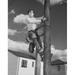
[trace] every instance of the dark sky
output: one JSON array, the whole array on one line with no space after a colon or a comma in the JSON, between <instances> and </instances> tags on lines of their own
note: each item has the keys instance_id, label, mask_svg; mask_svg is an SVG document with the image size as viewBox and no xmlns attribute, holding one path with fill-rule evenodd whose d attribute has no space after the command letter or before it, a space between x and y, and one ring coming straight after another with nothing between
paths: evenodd
<instances>
[{"instance_id":1,"label":"dark sky","mask_svg":"<svg viewBox=\"0 0 75 75\"><path fill-rule=\"evenodd\" d=\"M51 31L52 39L52 43L55 47L57 49L66 49L67 47L67 7L66 6L68 5L64 4L61 4L63 5L56 5L51 7L51 14L50 12L51 17L51 21L52 31L51 29L52 33ZM27 14L27 10L32 9L35 11L35 16L43 16L43 5L40 3L36 2L36 0L9 0L9 4L8 9L9 13L13 8L15 10L16 14L14 15L10 14L8 18L9 18L9 22L7 23L9 23L8 27L12 29L21 30L22 30L24 26L19 25L15 25L13 22L13 18L17 15L23 13L23 14ZM10 37L12 36L8 37L10 38L17 41L24 41L24 39L25 35L23 34L18 34L15 36Z\"/></svg>"}]
</instances>

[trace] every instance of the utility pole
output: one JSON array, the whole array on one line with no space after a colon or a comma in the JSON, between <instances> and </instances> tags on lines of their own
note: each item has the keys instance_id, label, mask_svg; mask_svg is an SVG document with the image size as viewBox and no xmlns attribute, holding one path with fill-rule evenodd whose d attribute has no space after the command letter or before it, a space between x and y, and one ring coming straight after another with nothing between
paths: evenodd
<instances>
[{"instance_id":1,"label":"utility pole","mask_svg":"<svg viewBox=\"0 0 75 75\"><path fill-rule=\"evenodd\" d=\"M35 68L35 75L41 75L41 58L39 53L37 52L36 51L36 55Z\"/></svg>"},{"instance_id":2,"label":"utility pole","mask_svg":"<svg viewBox=\"0 0 75 75\"><path fill-rule=\"evenodd\" d=\"M45 27L44 31L45 35L44 33L44 64L43 71L44 69L43 74L46 75L51 75L51 30L50 26L51 28L50 21L50 0L43 0L45 1L44 4L44 15L47 19L48 20L44 22L44 29Z\"/></svg>"},{"instance_id":3,"label":"utility pole","mask_svg":"<svg viewBox=\"0 0 75 75\"><path fill-rule=\"evenodd\" d=\"M36 39L35 38L36 50L36 54L35 67L35 75L41 75L41 57L39 53L39 49L40 51L39 46L39 45Z\"/></svg>"},{"instance_id":4,"label":"utility pole","mask_svg":"<svg viewBox=\"0 0 75 75\"><path fill-rule=\"evenodd\" d=\"M44 15L47 19L44 23L44 29L45 27L44 32L44 60L43 63L44 61L43 74L46 75L51 75L51 31L50 18L50 0L43 0L45 1L44 4ZM41 64L41 58L38 52L37 51L39 50L37 45L39 44L36 44L37 48L36 49L36 57L35 70L35 75L40 75L41 69L40 70L41 66L40 68Z\"/></svg>"}]
</instances>

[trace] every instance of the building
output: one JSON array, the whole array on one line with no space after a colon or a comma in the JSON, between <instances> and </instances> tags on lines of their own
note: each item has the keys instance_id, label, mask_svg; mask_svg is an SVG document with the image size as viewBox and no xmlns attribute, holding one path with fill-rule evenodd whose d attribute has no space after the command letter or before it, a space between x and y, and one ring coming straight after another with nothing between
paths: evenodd
<instances>
[{"instance_id":1,"label":"building","mask_svg":"<svg viewBox=\"0 0 75 75\"><path fill-rule=\"evenodd\" d=\"M9 69L8 74L11 75L35 75L35 58L34 58L31 56L30 56L27 54L20 53L11 51L7 54L9 54L9 58L8 61L9 59L8 64L8 71ZM51 70L52 74L53 75L65 75L65 66L64 65L60 63L61 64L58 64L55 62L54 61L51 67L52 72ZM43 63L41 63L41 75L43 75ZM58 62L58 61L57 60L57 62ZM60 62L60 61L59 60L59 62Z\"/></svg>"},{"instance_id":2,"label":"building","mask_svg":"<svg viewBox=\"0 0 75 75\"><path fill-rule=\"evenodd\" d=\"M18 57L17 70L17 75L35 75L35 60L26 58ZM43 63L41 63L41 75L43 75Z\"/></svg>"}]
</instances>

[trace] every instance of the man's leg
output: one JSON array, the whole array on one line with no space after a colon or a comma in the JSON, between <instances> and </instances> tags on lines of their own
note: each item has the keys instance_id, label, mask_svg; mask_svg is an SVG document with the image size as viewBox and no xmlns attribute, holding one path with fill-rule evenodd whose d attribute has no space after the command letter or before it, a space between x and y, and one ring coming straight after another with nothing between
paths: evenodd
<instances>
[{"instance_id":1,"label":"man's leg","mask_svg":"<svg viewBox=\"0 0 75 75\"><path fill-rule=\"evenodd\" d=\"M36 36L33 31L29 31L28 34L28 39L30 40L29 51L29 52L33 53L34 52L35 44L34 40L36 37Z\"/></svg>"},{"instance_id":2,"label":"man's leg","mask_svg":"<svg viewBox=\"0 0 75 75\"><path fill-rule=\"evenodd\" d=\"M37 37L37 41L40 47L41 49L42 47L42 43L40 37L41 36L39 36L37 31L35 31L35 33Z\"/></svg>"},{"instance_id":3,"label":"man's leg","mask_svg":"<svg viewBox=\"0 0 75 75\"><path fill-rule=\"evenodd\" d=\"M32 53L34 52L35 45L34 42L31 42L29 46L29 52Z\"/></svg>"},{"instance_id":4,"label":"man's leg","mask_svg":"<svg viewBox=\"0 0 75 75\"><path fill-rule=\"evenodd\" d=\"M30 42L29 50L30 52L34 52L35 44L36 46L35 39L36 41L39 49L40 48L41 49L42 48L42 44L40 38L40 37L36 31L29 31L28 34L30 36L28 36L31 41L32 39L32 42Z\"/></svg>"}]
</instances>

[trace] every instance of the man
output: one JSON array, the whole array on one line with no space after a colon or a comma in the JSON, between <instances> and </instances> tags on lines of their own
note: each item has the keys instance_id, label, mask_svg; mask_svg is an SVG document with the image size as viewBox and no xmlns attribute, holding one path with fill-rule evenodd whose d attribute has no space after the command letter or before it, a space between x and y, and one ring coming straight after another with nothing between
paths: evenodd
<instances>
[{"instance_id":1,"label":"man","mask_svg":"<svg viewBox=\"0 0 75 75\"><path fill-rule=\"evenodd\" d=\"M28 16L26 20L27 20L27 24L28 36L27 41L31 42L30 43L29 48L29 50L32 54L34 52L35 44L35 39L36 39L38 43L40 48L42 48L42 46L41 42L40 37L37 32L36 30L39 24L40 24L47 19L43 17L44 16L36 18L35 19L33 10L29 10L31 11L28 11ZM25 26L25 28L26 28L26 27Z\"/></svg>"}]
</instances>

